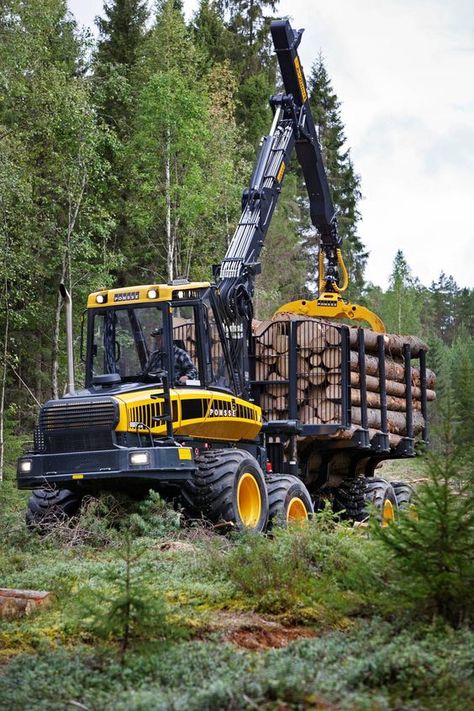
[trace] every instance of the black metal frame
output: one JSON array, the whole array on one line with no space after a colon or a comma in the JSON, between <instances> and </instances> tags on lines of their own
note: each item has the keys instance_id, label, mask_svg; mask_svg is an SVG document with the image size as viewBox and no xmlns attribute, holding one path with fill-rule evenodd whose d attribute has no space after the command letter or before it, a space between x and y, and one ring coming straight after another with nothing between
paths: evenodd
<instances>
[{"instance_id":1,"label":"black metal frame","mask_svg":"<svg viewBox=\"0 0 474 711\"><path fill-rule=\"evenodd\" d=\"M381 423L380 431L370 436L368 417L366 359L364 329L358 328L357 345L361 419L361 425L354 428L353 436L347 440L331 440L330 435L341 429L349 429L352 423L351 413L350 342L349 328L345 325L325 324L337 329L341 336L340 348L341 356L341 384L340 417L337 423L319 424L306 424L298 419L298 331L308 320L296 319L278 322L288 337L288 378L276 380L256 380L256 336L250 342L250 367L253 398L259 405L266 386L271 385L286 386L288 394L287 418L272 419L264 424L262 432L269 457L275 471L284 471L294 473L301 469L301 462L296 467L287 460L293 461L297 437L313 438L312 448L323 455L328 469L333 455L343 449L352 460L351 470L355 473L362 464L368 476L372 475L376 465L385 459L415 456L412 397L412 358L410 346L404 345L404 377L406 408L406 434L395 448L390 446L390 435L388 423L385 360L386 356L384 335L378 336L377 345ZM426 380L426 351L419 352L420 366L421 408L426 423L427 413ZM427 442L427 427L425 426L421 439ZM284 452L291 454L285 460ZM265 331L259 337L265 339Z\"/></svg>"}]
</instances>

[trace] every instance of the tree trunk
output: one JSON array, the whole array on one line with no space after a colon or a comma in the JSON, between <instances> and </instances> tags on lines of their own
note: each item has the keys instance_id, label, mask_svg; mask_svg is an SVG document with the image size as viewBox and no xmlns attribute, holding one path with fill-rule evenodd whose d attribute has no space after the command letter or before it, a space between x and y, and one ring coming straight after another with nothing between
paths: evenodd
<instances>
[{"instance_id":1,"label":"tree trunk","mask_svg":"<svg viewBox=\"0 0 474 711\"><path fill-rule=\"evenodd\" d=\"M171 217L171 135L169 127L167 129L165 168L165 190L166 212L165 224L167 245L167 271L168 281L171 282L174 278L175 244L174 236L172 232Z\"/></svg>"},{"instance_id":2,"label":"tree trunk","mask_svg":"<svg viewBox=\"0 0 474 711\"><path fill-rule=\"evenodd\" d=\"M388 355L395 355L399 356L403 355L403 347L406 343L410 345L412 357L418 357L421 350L428 351L428 346L422 340L415 336L403 336L392 334L380 334L368 329L363 329L365 349L368 353L378 353L378 338L382 335L384 340L385 350ZM358 340L358 329L350 326L349 333L350 344L353 349L357 348Z\"/></svg>"},{"instance_id":3,"label":"tree trunk","mask_svg":"<svg viewBox=\"0 0 474 711\"><path fill-rule=\"evenodd\" d=\"M6 389L7 367L9 332L9 312L8 289L8 283L6 278L4 284L4 297L5 319L5 325L3 337L4 341L3 346L2 378L1 382L0 405L0 482L3 481L5 446L4 438L5 434L5 399Z\"/></svg>"},{"instance_id":4,"label":"tree trunk","mask_svg":"<svg viewBox=\"0 0 474 711\"><path fill-rule=\"evenodd\" d=\"M403 382L405 377L405 370L404 365L397 363L392 359L387 357L385 360L385 373L387 380ZM377 357L369 355L365 355L365 361L366 371L367 375L378 376L379 361ZM359 371L359 360L357 352L350 351L350 367L352 371ZM432 388L436 381L436 374L427 368L426 373L427 387ZM412 384L420 386L420 369L416 367L412 367Z\"/></svg>"},{"instance_id":5,"label":"tree trunk","mask_svg":"<svg viewBox=\"0 0 474 711\"><path fill-rule=\"evenodd\" d=\"M406 412L406 399L394 396L386 395L387 409L399 412ZM380 409L380 397L379 393L367 391L367 406L370 408ZM351 404L358 406L361 404L361 395L360 390L352 389L351 392ZM421 402L418 400L412 400L412 408L416 410L421 410Z\"/></svg>"},{"instance_id":6,"label":"tree trunk","mask_svg":"<svg viewBox=\"0 0 474 711\"><path fill-rule=\"evenodd\" d=\"M406 436L406 417L404 413L396 412L389 410L387 413L388 428L391 433ZM381 426L381 411L377 409L367 409L368 424L369 428L380 430ZM413 411L413 424L414 434L419 434L423 428L425 423L422 414L417 411ZM361 409L357 407L352 407L351 412L352 422L355 424L361 424L362 420L362 416Z\"/></svg>"},{"instance_id":7,"label":"tree trunk","mask_svg":"<svg viewBox=\"0 0 474 711\"><path fill-rule=\"evenodd\" d=\"M406 388L404 383L398 382L391 380L386 380L386 389L387 395L393 395L399 397L404 397ZM368 391L376 392L376 393L380 391L380 382L378 377L366 375L366 385ZM351 386L354 388L360 388L360 374L357 372L351 372ZM416 399L421 399L421 388L416 386L412 386L412 397ZM436 398L436 392L431 389L427 389L427 401L434 401ZM332 375L328 374L328 381L331 382Z\"/></svg>"}]
</instances>

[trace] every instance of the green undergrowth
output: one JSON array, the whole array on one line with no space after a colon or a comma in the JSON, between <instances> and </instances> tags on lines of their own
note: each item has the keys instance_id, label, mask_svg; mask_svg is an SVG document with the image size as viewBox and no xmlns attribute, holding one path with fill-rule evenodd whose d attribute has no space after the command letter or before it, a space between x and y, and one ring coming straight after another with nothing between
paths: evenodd
<instances>
[{"instance_id":1,"label":"green undergrowth","mask_svg":"<svg viewBox=\"0 0 474 711\"><path fill-rule=\"evenodd\" d=\"M235 593L241 596L247 607L265 613L277 615L283 620L293 624L314 624L326 626L346 624L348 615L365 614L375 606L384 587L384 551L371 540L363 529L356 529L336 521L332 513L327 510L316 515L311 523L289 529L274 529L270 537L250 535L242 536L226 554L213 559L216 570L220 566L232 583Z\"/></svg>"},{"instance_id":2,"label":"green undergrowth","mask_svg":"<svg viewBox=\"0 0 474 711\"><path fill-rule=\"evenodd\" d=\"M0 672L0 707L14 711L24 709L54 711L71 707L119 711L243 709L326 709L379 711L401 709L409 711L465 711L474 702L472 680L474 639L472 633L464 629L456 631L446 627L413 626L404 630L376 618L359 623L351 632L333 632L317 638L300 640L283 649L258 653L245 651L217 640L173 642L143 645L129 655L125 666L118 665L108 647L88 648L80 645L73 650L61 648L18 657Z\"/></svg>"},{"instance_id":3,"label":"green undergrowth","mask_svg":"<svg viewBox=\"0 0 474 711\"><path fill-rule=\"evenodd\" d=\"M416 514L403 515L395 528L354 528L339 521L327 508L306 525L274 530L266 535L237 534L219 535L203 523L185 527L180 513L152 492L142 502L108 494L87 498L80 514L67 522L59 522L41 535L26 532L24 514L28 492L17 492L11 471L0 487L0 586L51 591L52 603L20 619L0 619L0 709L62 709L75 702L89 709L222 709L325 708L382 711L386 709L468 709L472 699L472 634L469 628L473 606L472 562L473 522L468 468L460 479L455 461L445 457L433 462L418 490ZM230 644L232 628L253 634L262 620L289 634L303 628L314 637L293 642L285 649L249 652Z\"/></svg>"}]
</instances>

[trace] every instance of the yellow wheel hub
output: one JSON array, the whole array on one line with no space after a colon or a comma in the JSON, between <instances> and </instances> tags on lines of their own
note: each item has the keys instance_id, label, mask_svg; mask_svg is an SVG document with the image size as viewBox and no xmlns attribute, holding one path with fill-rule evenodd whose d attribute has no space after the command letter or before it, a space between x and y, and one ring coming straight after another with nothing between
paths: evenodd
<instances>
[{"instance_id":1,"label":"yellow wheel hub","mask_svg":"<svg viewBox=\"0 0 474 711\"><path fill-rule=\"evenodd\" d=\"M293 497L289 503L286 518L288 523L295 522L299 522L308 520L308 512L306 507L304 503L301 499L297 497Z\"/></svg>"},{"instance_id":2,"label":"yellow wheel hub","mask_svg":"<svg viewBox=\"0 0 474 711\"><path fill-rule=\"evenodd\" d=\"M384 527L395 520L395 511L394 507L392 503L389 499L385 499L383 504L382 513L382 526Z\"/></svg>"},{"instance_id":3,"label":"yellow wheel hub","mask_svg":"<svg viewBox=\"0 0 474 711\"><path fill-rule=\"evenodd\" d=\"M244 473L241 477L238 483L237 494L237 503L239 516L245 527L253 528L256 527L260 519L262 507L260 490L256 479L252 473Z\"/></svg>"}]
</instances>

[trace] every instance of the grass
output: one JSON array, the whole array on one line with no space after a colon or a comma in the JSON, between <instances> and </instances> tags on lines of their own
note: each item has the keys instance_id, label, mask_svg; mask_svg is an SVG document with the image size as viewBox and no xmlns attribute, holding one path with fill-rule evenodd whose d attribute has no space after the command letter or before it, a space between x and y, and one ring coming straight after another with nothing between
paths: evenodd
<instances>
[{"instance_id":1,"label":"grass","mask_svg":"<svg viewBox=\"0 0 474 711\"><path fill-rule=\"evenodd\" d=\"M430 620L394 599L396 569L382 543L364 529L354 529L336 522L326 511L307 527L276 531L271 537L246 535L224 538L203 527L181 528L178 515L155 495L125 511L124 502L106 497L90 502L82 516L67 527L61 526L44 538L25 532L24 513L28 493L15 490L12 465L0 487L0 586L49 590L55 594L54 604L23 619L0 621L0 709L51 711L70 708L133 710L167 709L324 709L385 711L389 709L463 711L473 702L473 632L465 625L456 631L438 620ZM281 649L272 649L272 637L261 633L277 628L279 640L290 642ZM243 639L268 640L255 652L238 645ZM128 642L124 649L124 620L129 622ZM313 636L297 638L304 630Z\"/></svg>"}]
</instances>

